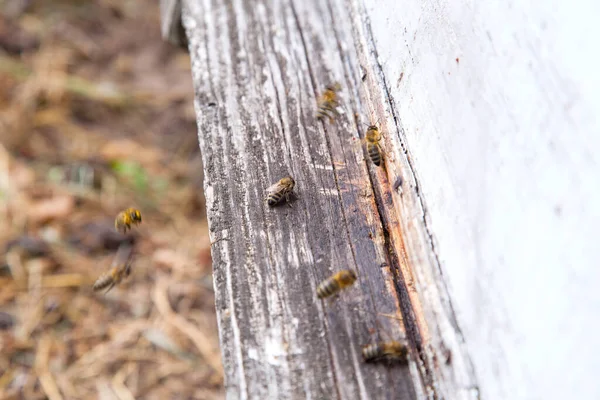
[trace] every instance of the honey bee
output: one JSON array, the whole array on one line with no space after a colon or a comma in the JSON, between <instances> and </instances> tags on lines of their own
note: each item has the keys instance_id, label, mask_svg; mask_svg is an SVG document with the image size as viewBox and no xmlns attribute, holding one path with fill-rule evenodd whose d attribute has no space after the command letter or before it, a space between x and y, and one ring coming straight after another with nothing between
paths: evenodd
<instances>
[{"instance_id":1,"label":"honey bee","mask_svg":"<svg viewBox=\"0 0 600 400\"><path fill-rule=\"evenodd\" d=\"M390 341L386 342L376 342L362 347L362 355L365 362L376 362L382 360L386 361L389 363L395 362L403 364L408 363L408 351L407 346L397 341Z\"/></svg>"},{"instance_id":2,"label":"honey bee","mask_svg":"<svg viewBox=\"0 0 600 400\"><path fill-rule=\"evenodd\" d=\"M112 289L116 285L120 283L124 279L130 275L131 271L131 258L133 251L133 247L127 244L123 244L119 248L111 266L110 270L100 276L93 285L93 290L98 291L107 288L106 293Z\"/></svg>"},{"instance_id":3,"label":"honey bee","mask_svg":"<svg viewBox=\"0 0 600 400\"><path fill-rule=\"evenodd\" d=\"M331 122L338 113L337 108L339 104L338 99L338 93L341 89L340 83L336 82L336 83L328 85L323 93L321 94L317 100L317 119L322 120L328 117Z\"/></svg>"},{"instance_id":4,"label":"honey bee","mask_svg":"<svg viewBox=\"0 0 600 400\"><path fill-rule=\"evenodd\" d=\"M319 284L317 288L317 295L320 299L331 296L337 293L341 290L351 285L356 281L357 277L356 273L351 270L343 270L336 273Z\"/></svg>"},{"instance_id":5,"label":"honey bee","mask_svg":"<svg viewBox=\"0 0 600 400\"><path fill-rule=\"evenodd\" d=\"M370 125L367 129L365 137L367 152L371 160L376 166L380 166L383 158L383 153L380 146L379 142L381 141L381 135L377 126L375 125Z\"/></svg>"},{"instance_id":6,"label":"honey bee","mask_svg":"<svg viewBox=\"0 0 600 400\"><path fill-rule=\"evenodd\" d=\"M295 180L290 176L288 176L283 178L276 183L271 186L267 189L267 195L266 199L269 206L274 206L279 203L285 198L286 202L289 202L290 196L292 194L295 184Z\"/></svg>"},{"instance_id":7,"label":"honey bee","mask_svg":"<svg viewBox=\"0 0 600 400\"><path fill-rule=\"evenodd\" d=\"M126 233L128 229L131 229L131 225L136 225L142 223L142 217L140 211L134 208L128 208L118 214L115 220L115 226L116 230L122 233Z\"/></svg>"}]
</instances>

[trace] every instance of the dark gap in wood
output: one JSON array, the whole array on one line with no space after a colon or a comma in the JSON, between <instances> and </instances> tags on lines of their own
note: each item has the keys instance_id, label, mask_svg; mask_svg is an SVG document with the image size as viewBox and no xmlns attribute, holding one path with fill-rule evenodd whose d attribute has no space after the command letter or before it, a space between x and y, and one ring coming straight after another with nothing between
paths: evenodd
<instances>
[{"instance_id":1,"label":"dark gap in wood","mask_svg":"<svg viewBox=\"0 0 600 400\"><path fill-rule=\"evenodd\" d=\"M433 398L437 400L438 396L433 387L433 375L426 358L422 344L422 339L408 291L406 283L400 267L400 261L390 237L390 224L384 211L386 209L381 188L375 185L377 174L369 168L369 157L366 151L365 146L361 146L368 173L369 179L375 198L378 213L378 217L381 223L384 237L384 247L386 251L386 258L394 277L394 286L403 318L404 328L410 345L413 349L413 353L417 354L422 363L425 367L424 374L420 374L423 381L426 387L432 388ZM387 102L391 105L390 94L377 57L378 55L372 39L372 32L368 24L371 45L373 46L372 51L384 85L386 98ZM358 135L364 141L364 134L361 136L362 130L356 114L354 120ZM340 55L344 53L337 34L337 30L334 30L336 37L336 41ZM394 121L398 129L398 123L395 111L392 105ZM402 141L400 142L406 155L407 152ZM333 15L330 4L328 3L330 15ZM363 82L366 78L366 73L360 78ZM385 172L386 168L384 163L382 167ZM342 57L342 64L346 65Z\"/></svg>"},{"instance_id":2,"label":"dark gap in wood","mask_svg":"<svg viewBox=\"0 0 600 400\"><path fill-rule=\"evenodd\" d=\"M362 105L358 91L359 85L353 77L351 63L346 62L344 48L341 44L336 26L336 22L334 18L335 14L331 6L331 2L327 1L327 7L329 14L329 20L334 31L336 44L340 56L340 60L344 68L344 77L346 81L351 83L351 85L345 85L349 88L356 88L350 100L351 105L355 108L352 113L354 124L359 140L364 139L361 135L360 123L358 120L360 111L365 108ZM361 150L366 167L368 177L371 188L374 189L373 181L368 166L368 155L365 154L364 146L361 143ZM377 325L378 305L371 286L369 292L375 313L375 321ZM357 264L356 250L348 228L347 233L355 264ZM382 341L380 332L378 328L377 333L378 340ZM381 269L388 264L383 263L379 265ZM405 328L399 323L401 331L405 331ZM381 220L381 216L379 216L378 220ZM372 238L371 233L368 235ZM368 282L370 287L370 280ZM380 212L378 207L378 213Z\"/></svg>"},{"instance_id":3,"label":"dark gap in wood","mask_svg":"<svg viewBox=\"0 0 600 400\"><path fill-rule=\"evenodd\" d=\"M407 334L418 352L419 357L424 367L424 382L426 387L430 389L435 400L439 398L435 389L433 367L428 361L423 348L419 329L414 317L414 311L408 295L405 282L401 272L398 257L389 241L389 231L383 217L382 220L386 244L390 250L390 255L394 260L393 270L395 276L402 280L402 286L395 281L396 289L401 300L401 310L407 326ZM372 53L376 68L382 83L385 96L393 117L398 140L406 157L411 173L415 182L415 191L420 205L423 211L422 219L439 274L443 277L438 254L436 250L432 234L426 219L427 211L424 200L420 194L420 186L411 157L402 139L403 129L399 121L399 117L389 91L387 82L381 66L370 23L367 19L363 18L363 23L366 28L366 39ZM458 325L455 312L451 304L446 304L449 308L449 319L460 338L465 339ZM380 211L383 206L381 196L379 193L376 197L377 206ZM447 295L448 289L444 279L440 279ZM410 322L406 319L405 315L410 317Z\"/></svg>"},{"instance_id":4,"label":"dark gap in wood","mask_svg":"<svg viewBox=\"0 0 600 400\"><path fill-rule=\"evenodd\" d=\"M390 260L390 254L394 255L391 269L395 277L394 282L396 292L396 296L399 300L401 310L405 324L404 328L413 348L421 349L421 337L417 327L410 299L405 288L405 283L400 270L399 260L390 242L388 225L383 216L382 209L383 205L381 201L382 196L375 188L373 177L368 165L368 154L365 154L365 147L361 146L365 163L367 163L367 174L369 178L369 182L373 190L379 219L381 223L384 236L384 250L386 250L386 259ZM349 228L340 188L337 168L333 162L333 153L331 150L331 143L328 135L325 133L325 140L332 163L336 187L344 221L344 226L349 241L354 263L358 266L358 262L356 256L352 238ZM303 32L300 28L300 24L296 9L292 3L292 11L301 36L304 51L315 96L318 97L319 93L315 80ZM345 80L354 81L348 77L347 63L345 61L345 53L340 43L338 33L334 27L336 45L340 54L341 62L344 67ZM333 15L329 2L327 2L327 8L330 14L332 26L336 27ZM327 128L326 121L322 121L323 130L327 133ZM355 125L360 139L360 127L355 120ZM377 311L376 303L371 293L372 302ZM402 282L402 289L400 289L398 282L399 277ZM377 334L381 339L381 334Z\"/></svg>"},{"instance_id":5,"label":"dark gap in wood","mask_svg":"<svg viewBox=\"0 0 600 400\"><path fill-rule=\"evenodd\" d=\"M432 389L433 400L439 400L433 385L434 382L432 373L427 361L422 344L422 339L408 292L406 282L401 270L399 257L390 238L390 223L383 210L385 207L382 194L380 188L374 185L373 173L369 170L369 178L373 187L375 195L375 201L382 227L384 238L384 247L386 251L386 259L394 277L393 281L396 294L399 301L401 311L405 330L409 344L413 351L413 354L417 354L419 359L424 367L424 371L419 374L425 387Z\"/></svg>"},{"instance_id":6,"label":"dark gap in wood","mask_svg":"<svg viewBox=\"0 0 600 400\"><path fill-rule=\"evenodd\" d=\"M377 208L377 218L381 224L384 237L384 249L386 252L386 260L389 260L388 253L392 248L389 238L389 233L386 225L383 221L380 201L382 195L376 191L373 174L369 167L369 156L366 152L365 146L361 143L361 150L366 168L369 181ZM346 62L346 54L340 41L338 32L335 28L334 12L331 7L331 3L328 0L327 6L331 23L333 27L337 48L340 55L340 60L344 68L344 73L346 81L352 84L347 87L355 87L358 91L359 85L352 73L351 63ZM364 131L361 127L359 119L360 111L364 108L361 103L360 97L357 92L353 94L357 97L352 96L351 103L354 107L353 114L354 127L360 140L364 140ZM405 305L410 304L410 300L406 291L406 296L398 296L399 291L397 277L399 263L396 257L393 267L389 269L393 272L395 278L394 282L396 293L396 297L399 302L404 321L406 321ZM370 291L373 304L377 314L377 304L372 291ZM398 321L401 330L406 331L415 326L404 326ZM416 325L413 313L411 314L411 322ZM378 328L377 335L380 341L382 336ZM385 262L379 266L382 268L390 264ZM350 243L352 243L350 236L349 237ZM351 246L354 253L354 246ZM386 168L384 163L383 168Z\"/></svg>"},{"instance_id":7,"label":"dark gap in wood","mask_svg":"<svg viewBox=\"0 0 600 400\"><path fill-rule=\"evenodd\" d=\"M384 249L386 252L386 260L394 276L394 285L397 297L399 302L404 324L402 328L406 333L410 345L422 361L424 358L422 354L422 340L415 317L411 301L406 288L406 283L401 271L399 258L395 251L390 239L389 228L389 222L385 216L384 210L383 198L380 188L375 185L376 175L369 167L369 156L364 145L360 145L367 171L367 175L374 195L375 202L377 209L377 217L381 224L384 237ZM359 88L358 83L353 79L353 75L349 75L348 68L352 68L345 60L345 54L344 49L340 42L338 31L334 28L335 39L342 64L344 68L345 79L353 83L353 87ZM351 104L359 103L354 114L354 125L360 139L364 140L364 133L358 120L360 108L360 98ZM335 27L334 14L330 2L327 2L327 8L329 12L332 25ZM389 94L386 86L386 94L389 102ZM428 373L429 379L424 380L433 382ZM434 391L434 400L438 399ZM364 81L366 74L360 79ZM385 164L381 167L385 170Z\"/></svg>"}]
</instances>

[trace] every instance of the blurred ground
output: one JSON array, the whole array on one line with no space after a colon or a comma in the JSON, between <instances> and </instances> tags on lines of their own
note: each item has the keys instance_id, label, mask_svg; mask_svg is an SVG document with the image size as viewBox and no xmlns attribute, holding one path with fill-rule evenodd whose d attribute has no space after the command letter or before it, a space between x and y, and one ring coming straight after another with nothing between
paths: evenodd
<instances>
[{"instance_id":1,"label":"blurred ground","mask_svg":"<svg viewBox=\"0 0 600 400\"><path fill-rule=\"evenodd\" d=\"M222 399L222 378L212 288L210 248L202 195L202 169L198 151L189 58L185 52L161 41L157 1L128 0L0 0L0 399ZM134 260L130 277L107 293L92 291L91 286L110 266L121 243L134 243ZM143 222L126 236L114 231L114 218L119 211L132 205L142 211Z\"/></svg>"}]
</instances>

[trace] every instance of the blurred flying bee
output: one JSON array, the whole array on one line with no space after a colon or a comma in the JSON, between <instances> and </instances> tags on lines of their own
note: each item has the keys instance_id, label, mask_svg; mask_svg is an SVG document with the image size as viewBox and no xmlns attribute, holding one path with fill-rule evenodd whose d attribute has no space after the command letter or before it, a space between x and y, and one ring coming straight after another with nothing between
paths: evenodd
<instances>
[{"instance_id":1,"label":"blurred flying bee","mask_svg":"<svg viewBox=\"0 0 600 400\"><path fill-rule=\"evenodd\" d=\"M379 142L381 141L381 135L377 126L375 125L370 125L367 129L365 137L367 152L371 160L376 166L380 166L383 158L383 153L380 146Z\"/></svg>"},{"instance_id":2,"label":"blurred flying bee","mask_svg":"<svg viewBox=\"0 0 600 400\"><path fill-rule=\"evenodd\" d=\"M119 248L111 266L110 270L100 276L93 285L93 290L98 291L107 288L105 293L111 290L114 286L118 284L124 279L130 275L131 271L131 260L133 252L133 247L128 244L122 244Z\"/></svg>"},{"instance_id":3,"label":"blurred flying bee","mask_svg":"<svg viewBox=\"0 0 600 400\"><path fill-rule=\"evenodd\" d=\"M362 347L362 355L365 362L387 361L389 363L397 362L405 365L408 361L408 350L407 346L397 341L389 341L387 342L376 342Z\"/></svg>"},{"instance_id":4,"label":"blurred flying bee","mask_svg":"<svg viewBox=\"0 0 600 400\"><path fill-rule=\"evenodd\" d=\"M336 83L328 85L323 93L318 97L317 102L317 119L322 120L328 117L332 122L334 118L338 113L337 108L339 104L338 97L338 93L341 89L340 83L336 82Z\"/></svg>"},{"instance_id":5,"label":"blurred flying bee","mask_svg":"<svg viewBox=\"0 0 600 400\"><path fill-rule=\"evenodd\" d=\"M295 185L295 181L292 177L288 176L283 178L276 183L271 186L267 189L267 195L266 199L269 206L274 206L279 203L285 198L286 202L289 202L290 196L292 193Z\"/></svg>"},{"instance_id":6,"label":"blurred flying bee","mask_svg":"<svg viewBox=\"0 0 600 400\"><path fill-rule=\"evenodd\" d=\"M356 281L357 277L356 273L351 270L343 270L336 273L319 284L317 288L317 295L320 299L331 296L337 293L343 289L351 285Z\"/></svg>"},{"instance_id":7,"label":"blurred flying bee","mask_svg":"<svg viewBox=\"0 0 600 400\"><path fill-rule=\"evenodd\" d=\"M128 208L118 214L115 220L115 226L116 230L122 233L126 233L128 229L131 229L131 225L136 225L142 223L142 217L140 211L134 208Z\"/></svg>"}]
</instances>

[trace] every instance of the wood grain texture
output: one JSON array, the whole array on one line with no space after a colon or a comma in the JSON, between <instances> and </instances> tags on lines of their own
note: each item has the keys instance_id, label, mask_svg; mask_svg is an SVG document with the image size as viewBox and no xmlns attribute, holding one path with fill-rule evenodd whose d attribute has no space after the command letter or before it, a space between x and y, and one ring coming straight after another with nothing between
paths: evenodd
<instances>
[{"instance_id":1,"label":"wood grain texture","mask_svg":"<svg viewBox=\"0 0 600 400\"><path fill-rule=\"evenodd\" d=\"M241 0L183 0L183 19L192 59L200 144L205 168L205 191L213 253L213 260L217 310L229 398L399 399L430 398L476 398L468 389L472 383L471 371L458 339L451 309L444 304L432 311L428 304L423 307L416 287L428 289L425 281L415 283L411 263L435 264L414 174L402 142L399 123L394 117L360 0L277 0L248 2ZM360 347L375 340L407 340L411 349L409 366L366 365L361 361ZM332 124L316 121L316 97L327 84L341 82L342 115ZM358 283L335 299L317 300L315 290L319 282L342 268L358 271ZM383 127L386 168L377 168L369 162L360 141L368 124L378 122ZM265 188L290 173L296 180L298 198L289 206L270 208L265 203ZM448 336L458 374L439 374L443 355L439 332L442 323L454 330ZM435 287L427 293L439 303L444 300Z\"/></svg>"}]
</instances>

